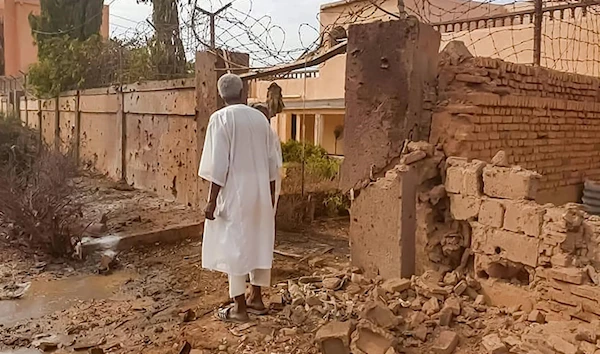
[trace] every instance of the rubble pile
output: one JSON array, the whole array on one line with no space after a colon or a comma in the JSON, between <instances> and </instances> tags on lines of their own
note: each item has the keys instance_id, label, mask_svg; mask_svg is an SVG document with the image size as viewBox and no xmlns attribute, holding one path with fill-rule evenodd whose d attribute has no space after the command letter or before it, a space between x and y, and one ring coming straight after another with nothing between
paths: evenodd
<instances>
[{"instance_id":1,"label":"rubble pile","mask_svg":"<svg viewBox=\"0 0 600 354\"><path fill-rule=\"evenodd\" d=\"M481 288L479 282L471 277L452 272L442 275L431 270L421 276L410 279L395 278L384 280L379 277L373 280L363 276L358 268L344 273L326 276L309 276L281 285L278 297L282 302L282 314L297 326L309 322L316 322L320 327L316 333L316 342L324 354L348 353L385 354L404 352L406 348L420 348L426 345L437 353L452 353L458 344L461 335L475 336L486 328L484 319L488 311L485 298L478 292Z\"/></svg>"}]
</instances>

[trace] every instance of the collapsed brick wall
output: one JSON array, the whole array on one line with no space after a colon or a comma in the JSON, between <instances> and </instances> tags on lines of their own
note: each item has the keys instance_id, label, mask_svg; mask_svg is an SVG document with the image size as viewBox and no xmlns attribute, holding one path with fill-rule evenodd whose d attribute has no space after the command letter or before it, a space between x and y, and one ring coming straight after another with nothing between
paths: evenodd
<instances>
[{"instance_id":1,"label":"collapsed brick wall","mask_svg":"<svg viewBox=\"0 0 600 354\"><path fill-rule=\"evenodd\" d=\"M528 301L549 319L556 318L566 319L576 318L588 321L600 319L600 310L597 302L600 297L600 282L595 270L600 266L599 238L600 232L600 217L587 215L578 204L570 204L560 207L538 204L534 201L541 178L537 173L514 166L496 166L477 160L469 161L465 158L452 158L447 159L445 186L450 202L450 212L453 219L468 222L471 227L471 249L474 255L474 275L483 281L489 278L514 285L503 290L513 290L512 304L523 304ZM507 305L495 297L493 282L487 294L493 304ZM522 299L513 294L525 294Z\"/></svg>"},{"instance_id":2,"label":"collapsed brick wall","mask_svg":"<svg viewBox=\"0 0 600 354\"><path fill-rule=\"evenodd\" d=\"M581 75L569 74L548 69L510 63L498 59L482 58L469 58L469 53L461 55L443 52L440 66L438 92L438 106L433 116L430 140L433 144L441 143L447 156L459 156L489 161L498 150L505 150L510 157L510 162L541 173L539 201L556 203L575 202L579 200L582 182L586 179L600 178L600 91L600 79Z\"/></svg>"}]
</instances>

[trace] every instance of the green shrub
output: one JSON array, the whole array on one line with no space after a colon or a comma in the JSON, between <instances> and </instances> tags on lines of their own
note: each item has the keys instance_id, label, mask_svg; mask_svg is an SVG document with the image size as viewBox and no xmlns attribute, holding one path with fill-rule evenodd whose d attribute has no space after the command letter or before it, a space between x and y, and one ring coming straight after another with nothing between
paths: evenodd
<instances>
[{"instance_id":1,"label":"green shrub","mask_svg":"<svg viewBox=\"0 0 600 354\"><path fill-rule=\"evenodd\" d=\"M301 163L305 161L306 171L309 173L324 179L333 179L338 175L340 164L339 160L334 158L329 157L326 150L320 146L308 143L302 143L294 140L290 140L285 143L282 143L282 153L284 163Z\"/></svg>"}]
</instances>

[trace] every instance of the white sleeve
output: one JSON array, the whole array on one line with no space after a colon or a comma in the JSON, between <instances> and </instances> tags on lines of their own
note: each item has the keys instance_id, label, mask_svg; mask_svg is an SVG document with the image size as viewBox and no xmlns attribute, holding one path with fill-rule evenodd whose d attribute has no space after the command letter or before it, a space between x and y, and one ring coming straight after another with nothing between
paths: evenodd
<instances>
[{"instance_id":1,"label":"white sleeve","mask_svg":"<svg viewBox=\"0 0 600 354\"><path fill-rule=\"evenodd\" d=\"M282 166L282 159L281 144L278 136L276 132L269 127L271 133L269 141L269 173L270 181L276 181L280 177L279 170Z\"/></svg>"},{"instance_id":2,"label":"white sleeve","mask_svg":"<svg viewBox=\"0 0 600 354\"><path fill-rule=\"evenodd\" d=\"M200 177L208 181L216 184L222 187L226 185L229 167L230 151L231 142L227 133L226 128L219 116L213 114L210 119L207 130L198 173Z\"/></svg>"}]
</instances>

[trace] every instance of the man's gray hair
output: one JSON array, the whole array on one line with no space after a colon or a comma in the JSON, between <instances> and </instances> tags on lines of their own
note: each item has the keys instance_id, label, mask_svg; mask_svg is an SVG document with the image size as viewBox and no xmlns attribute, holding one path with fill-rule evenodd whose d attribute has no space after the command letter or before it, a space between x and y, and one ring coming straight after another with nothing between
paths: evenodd
<instances>
[{"instance_id":1,"label":"man's gray hair","mask_svg":"<svg viewBox=\"0 0 600 354\"><path fill-rule=\"evenodd\" d=\"M243 83L241 79L238 75L232 74L225 74L219 78L218 83L218 90L220 95L225 101L237 99L241 97L241 93L243 89Z\"/></svg>"}]
</instances>

